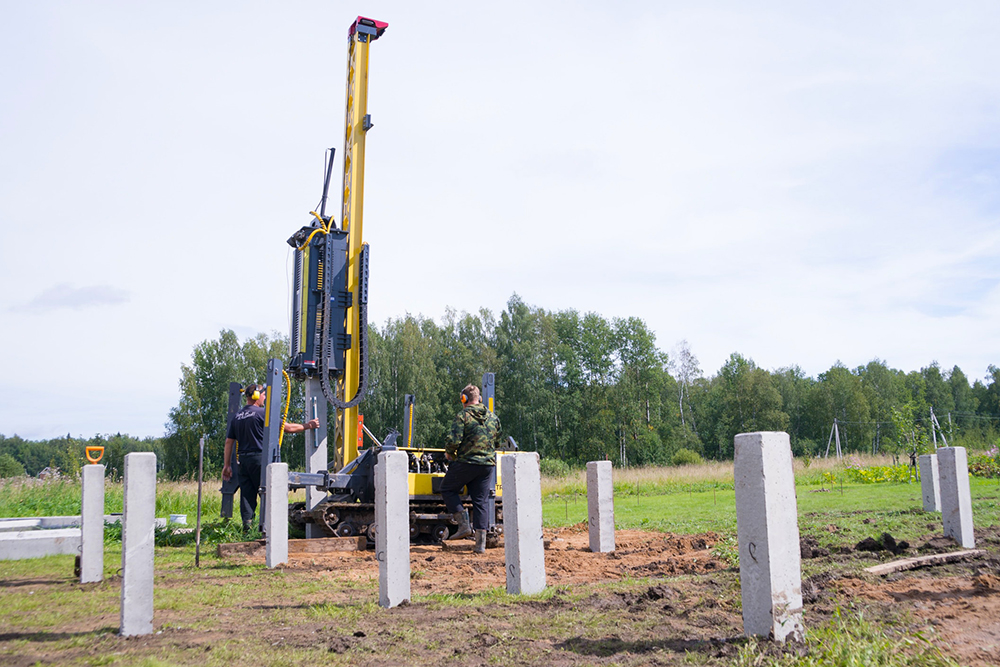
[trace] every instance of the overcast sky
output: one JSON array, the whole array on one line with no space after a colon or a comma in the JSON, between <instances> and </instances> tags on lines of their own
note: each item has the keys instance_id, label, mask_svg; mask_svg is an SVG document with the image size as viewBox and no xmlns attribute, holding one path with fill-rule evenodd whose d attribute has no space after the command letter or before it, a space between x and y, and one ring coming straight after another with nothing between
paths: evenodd
<instances>
[{"instance_id":1,"label":"overcast sky","mask_svg":"<svg viewBox=\"0 0 1000 667\"><path fill-rule=\"evenodd\" d=\"M372 45L364 231L372 248L370 317L377 323L409 313L441 318L446 308L500 311L514 292L531 305L645 319L666 352L686 338L709 376L736 350L768 369L797 364L814 377L839 360L851 368L877 357L908 372L936 361L980 379L1000 357L1000 3L740 2L531 3L299 2L0 2L0 349L4 350L0 403L0 433L33 439L112 432L160 436L194 345L228 328L241 336L288 329L287 237L307 221L320 196L324 148L342 149L347 30L357 13L390 23L385 35ZM482 271L476 285L461 281L472 266Z\"/></svg>"}]
</instances>

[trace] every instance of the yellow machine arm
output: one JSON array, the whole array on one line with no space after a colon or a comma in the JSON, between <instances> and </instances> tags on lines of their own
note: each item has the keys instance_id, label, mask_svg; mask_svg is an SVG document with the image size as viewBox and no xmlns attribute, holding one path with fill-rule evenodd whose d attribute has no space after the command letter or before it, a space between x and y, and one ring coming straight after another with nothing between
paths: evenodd
<instances>
[{"instance_id":1,"label":"yellow machine arm","mask_svg":"<svg viewBox=\"0 0 1000 667\"><path fill-rule=\"evenodd\" d=\"M349 29L345 125L342 227L348 234L348 267L347 286L353 304L360 304L361 264L359 260L363 246L363 200L366 132L373 126L367 110L369 54L370 43L381 36L389 24L359 16ZM338 411L335 446L337 470L358 457L358 407ZM362 361L360 344L353 344L346 352L344 372L337 384L337 394L342 400L349 401L359 388ZM352 341L361 341L359 307L347 308L346 331Z\"/></svg>"}]
</instances>

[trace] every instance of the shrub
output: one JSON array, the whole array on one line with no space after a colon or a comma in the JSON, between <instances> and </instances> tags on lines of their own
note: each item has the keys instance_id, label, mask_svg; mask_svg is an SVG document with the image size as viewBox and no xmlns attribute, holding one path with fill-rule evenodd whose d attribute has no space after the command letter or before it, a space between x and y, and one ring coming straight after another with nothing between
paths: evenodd
<instances>
[{"instance_id":1,"label":"shrub","mask_svg":"<svg viewBox=\"0 0 1000 667\"><path fill-rule=\"evenodd\" d=\"M671 459L671 464L675 466L689 465L694 464L699 464L703 462L702 458L698 453L688 449L682 448L675 452Z\"/></svg>"},{"instance_id":2,"label":"shrub","mask_svg":"<svg viewBox=\"0 0 1000 667\"><path fill-rule=\"evenodd\" d=\"M856 457L851 456L848 460L845 471L847 480L859 483L878 483L885 482L906 483L910 482L913 475L913 469L908 465L902 464L883 466L863 466Z\"/></svg>"},{"instance_id":3,"label":"shrub","mask_svg":"<svg viewBox=\"0 0 1000 667\"><path fill-rule=\"evenodd\" d=\"M549 458L544 458L540 460L540 471L543 476L559 478L570 476L571 471L570 466L565 462L559 459Z\"/></svg>"},{"instance_id":4,"label":"shrub","mask_svg":"<svg viewBox=\"0 0 1000 667\"><path fill-rule=\"evenodd\" d=\"M7 453L0 454L0 478L7 478L27 475L24 466L11 455Z\"/></svg>"},{"instance_id":5,"label":"shrub","mask_svg":"<svg viewBox=\"0 0 1000 667\"><path fill-rule=\"evenodd\" d=\"M969 457L968 462L969 475L986 478L996 478L1000 477L1000 464L995 457L991 456L988 453L984 455L974 455Z\"/></svg>"}]
</instances>

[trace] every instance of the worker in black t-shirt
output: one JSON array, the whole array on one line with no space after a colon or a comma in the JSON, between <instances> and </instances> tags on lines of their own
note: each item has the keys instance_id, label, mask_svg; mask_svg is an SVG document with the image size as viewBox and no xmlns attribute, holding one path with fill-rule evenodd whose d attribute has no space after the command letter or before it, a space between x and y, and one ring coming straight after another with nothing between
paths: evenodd
<instances>
[{"instance_id":1,"label":"worker in black t-shirt","mask_svg":"<svg viewBox=\"0 0 1000 667\"><path fill-rule=\"evenodd\" d=\"M232 477L231 459L234 443L238 443L238 457L240 488L240 511L244 529L248 530L253 522L261 479L261 461L263 451L266 389L263 385L249 384L244 391L247 403L241 410L236 413L228 426L224 454L225 463L222 474L224 480L228 480ZM320 420L314 419L304 424L286 423L283 428L286 433L297 433L318 428Z\"/></svg>"}]
</instances>

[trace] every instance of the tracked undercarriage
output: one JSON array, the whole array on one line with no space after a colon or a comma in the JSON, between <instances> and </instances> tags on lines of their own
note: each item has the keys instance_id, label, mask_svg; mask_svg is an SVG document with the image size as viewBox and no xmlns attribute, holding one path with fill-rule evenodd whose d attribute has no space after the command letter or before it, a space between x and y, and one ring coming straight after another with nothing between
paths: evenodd
<instances>
[{"instance_id":1,"label":"tracked undercarriage","mask_svg":"<svg viewBox=\"0 0 1000 667\"><path fill-rule=\"evenodd\" d=\"M374 515L375 511L374 503L344 502L334 496L330 496L310 511L306 511L304 502L292 503L289 509L289 519L294 524L303 528L308 522L319 526L326 535L344 537L364 535L368 538L370 545L374 545L375 535ZM438 498L434 500L410 500L410 543L439 543L456 532L457 524L447 512L443 502ZM496 502L494 525L488 532L488 542L497 542L502 532L502 506ZM471 506L466 502L466 507L471 511Z\"/></svg>"},{"instance_id":2,"label":"tracked undercarriage","mask_svg":"<svg viewBox=\"0 0 1000 667\"><path fill-rule=\"evenodd\" d=\"M326 535L344 537L365 535L373 546L375 539L374 466L378 451L394 448L395 437L390 435L383 446L362 451L358 458L338 473L306 474L290 473L290 488L301 488L307 485L326 490L330 494L311 510L307 510L304 502L291 503L289 509L289 520L301 528L310 523L320 527ZM398 448L410 454L409 488L420 493L410 493L410 543L437 543L447 539L457 531L457 523L447 510L439 492L441 482L447 469L443 451L414 448ZM487 546L496 546L502 531L502 500L492 491L488 503L489 525L487 537ZM463 505L471 511L471 504L468 497L463 497Z\"/></svg>"}]
</instances>

